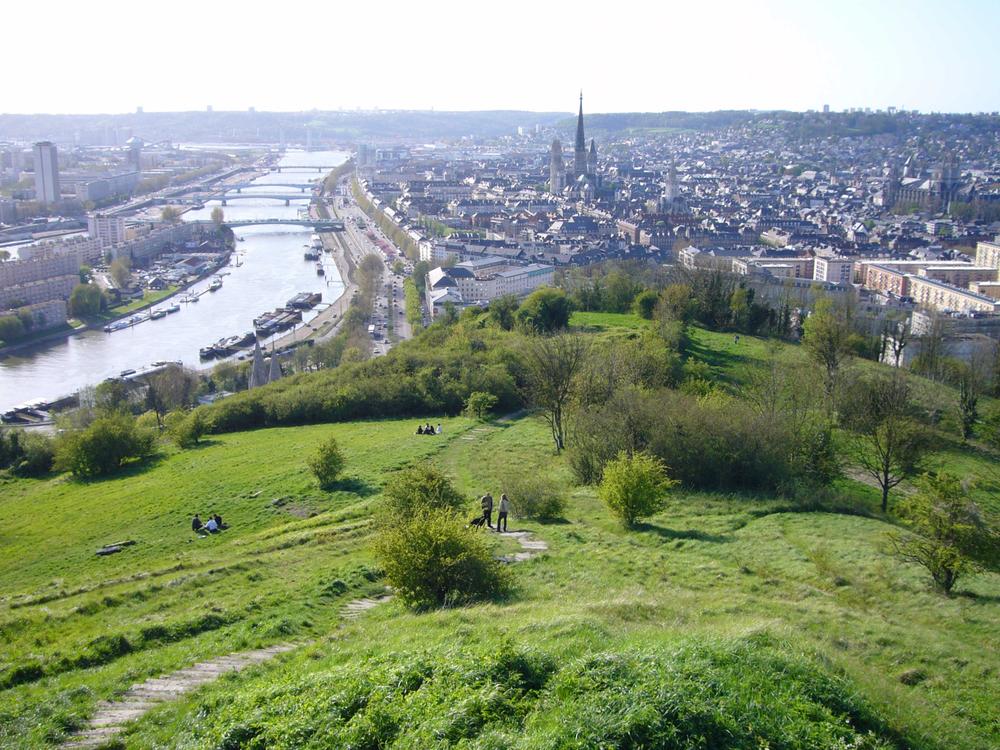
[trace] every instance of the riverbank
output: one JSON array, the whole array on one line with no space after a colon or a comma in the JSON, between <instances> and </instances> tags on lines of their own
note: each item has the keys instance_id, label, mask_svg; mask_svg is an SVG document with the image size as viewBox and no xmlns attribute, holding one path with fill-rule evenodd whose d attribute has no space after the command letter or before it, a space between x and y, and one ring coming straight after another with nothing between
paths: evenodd
<instances>
[{"instance_id":1,"label":"riverbank","mask_svg":"<svg viewBox=\"0 0 1000 750\"><path fill-rule=\"evenodd\" d=\"M272 342L274 349L283 349L309 340L324 341L336 335L358 287L354 280L355 274L355 264L342 239L337 232L328 232L320 235L325 251L331 255L344 285L343 293L308 323ZM322 218L320 208L328 208L322 204L309 206L313 218ZM304 328L309 331L305 336L299 332Z\"/></svg>"}]
</instances>

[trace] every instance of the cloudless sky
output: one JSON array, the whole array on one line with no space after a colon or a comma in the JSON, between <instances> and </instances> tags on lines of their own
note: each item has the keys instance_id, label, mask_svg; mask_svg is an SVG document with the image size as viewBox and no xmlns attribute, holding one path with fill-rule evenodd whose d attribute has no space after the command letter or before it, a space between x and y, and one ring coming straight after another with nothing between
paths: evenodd
<instances>
[{"instance_id":1,"label":"cloudless sky","mask_svg":"<svg viewBox=\"0 0 1000 750\"><path fill-rule=\"evenodd\" d=\"M102 0L6 0L0 13L0 51L6 67L0 82L0 113L150 111L203 109L210 104L217 110L291 110L352 108L573 111L582 87L587 112L740 109L804 109L895 106L926 111L1000 111L1000 0L690 0L617 0L613 2L526 0L319 0L169 0L165 2Z\"/></svg>"}]
</instances>

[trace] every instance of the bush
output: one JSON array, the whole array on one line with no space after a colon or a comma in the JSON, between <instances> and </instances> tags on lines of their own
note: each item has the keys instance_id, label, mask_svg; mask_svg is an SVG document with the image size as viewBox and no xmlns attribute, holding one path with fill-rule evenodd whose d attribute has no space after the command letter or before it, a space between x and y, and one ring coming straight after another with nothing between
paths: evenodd
<instances>
[{"instance_id":1,"label":"bush","mask_svg":"<svg viewBox=\"0 0 1000 750\"><path fill-rule=\"evenodd\" d=\"M335 438L330 437L320 445L317 451L309 460L309 468L316 477L322 489L329 490L334 487L339 476L343 470L346 462L344 457Z\"/></svg>"},{"instance_id":2,"label":"bush","mask_svg":"<svg viewBox=\"0 0 1000 750\"><path fill-rule=\"evenodd\" d=\"M663 463L656 457L643 452L632 454L622 452L604 467L602 480L597 494L613 513L628 526L633 526L637 520L654 514L663 508L667 491L676 483L668 477Z\"/></svg>"},{"instance_id":3,"label":"bush","mask_svg":"<svg viewBox=\"0 0 1000 750\"><path fill-rule=\"evenodd\" d=\"M553 333L567 327L572 307L570 300L562 290L549 287L541 287L530 294L521 305L516 314L516 319L519 325L527 331L534 333Z\"/></svg>"},{"instance_id":4,"label":"bush","mask_svg":"<svg viewBox=\"0 0 1000 750\"><path fill-rule=\"evenodd\" d=\"M33 431L23 436L20 442L21 452L20 458L13 466L14 473L23 477L38 477L47 474L52 468L55 456L55 449L53 440L47 436Z\"/></svg>"},{"instance_id":5,"label":"bush","mask_svg":"<svg viewBox=\"0 0 1000 750\"><path fill-rule=\"evenodd\" d=\"M637 295L633 302L633 312L644 319L649 320L653 319L655 309L659 301L659 297L656 292L647 289Z\"/></svg>"},{"instance_id":6,"label":"bush","mask_svg":"<svg viewBox=\"0 0 1000 750\"><path fill-rule=\"evenodd\" d=\"M445 475L429 465L424 464L407 468L392 475L383 488L383 501L382 512L389 524L404 520L422 511L433 510L444 510L455 513L463 504L464 500Z\"/></svg>"},{"instance_id":7,"label":"bush","mask_svg":"<svg viewBox=\"0 0 1000 750\"><path fill-rule=\"evenodd\" d=\"M490 393L477 391L470 394L466 401L465 407L465 411L467 415L475 419L484 420L493 409L498 401L497 397Z\"/></svg>"},{"instance_id":8,"label":"bush","mask_svg":"<svg viewBox=\"0 0 1000 750\"><path fill-rule=\"evenodd\" d=\"M36 477L44 475L51 470L54 458L54 448L52 438L37 432L25 432L21 430L0 431L0 469L8 469L16 475L24 477Z\"/></svg>"},{"instance_id":9,"label":"bush","mask_svg":"<svg viewBox=\"0 0 1000 750\"><path fill-rule=\"evenodd\" d=\"M64 434L57 442L55 454L55 464L58 469L71 472L78 477L95 477L114 473L130 460L150 456L154 452L155 437L151 432L138 428L132 418L126 415L115 414L96 419L90 426L85 429Z\"/></svg>"},{"instance_id":10,"label":"bush","mask_svg":"<svg viewBox=\"0 0 1000 750\"><path fill-rule=\"evenodd\" d=\"M451 509L422 509L399 523L383 526L376 536L373 547L376 559L384 571L386 579L407 606L421 608L448 605L459 605L500 595L509 590L511 582L507 569L493 557L482 536L467 528Z\"/></svg>"},{"instance_id":11,"label":"bush","mask_svg":"<svg viewBox=\"0 0 1000 750\"><path fill-rule=\"evenodd\" d=\"M202 437L208 432L209 424L205 412L199 408L189 411L176 411L169 413L165 419L166 427L171 437L180 448L190 448L199 444Z\"/></svg>"},{"instance_id":12,"label":"bush","mask_svg":"<svg viewBox=\"0 0 1000 750\"><path fill-rule=\"evenodd\" d=\"M513 510L513 516L519 518L531 518L547 520L561 517L565 508L565 498L558 483L546 477L535 475L513 474L504 478L501 483L502 491L509 497Z\"/></svg>"}]
</instances>

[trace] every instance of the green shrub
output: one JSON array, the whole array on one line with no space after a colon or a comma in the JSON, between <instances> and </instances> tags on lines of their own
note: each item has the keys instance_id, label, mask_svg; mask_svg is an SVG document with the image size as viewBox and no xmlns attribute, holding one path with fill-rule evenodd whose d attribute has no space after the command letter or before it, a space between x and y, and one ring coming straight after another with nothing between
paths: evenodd
<instances>
[{"instance_id":1,"label":"green shrub","mask_svg":"<svg viewBox=\"0 0 1000 750\"><path fill-rule=\"evenodd\" d=\"M25 435L20 442L21 452L20 460L13 467L14 474L24 477L39 477L48 473L52 468L55 457L55 448L53 440L46 435L36 432L32 432Z\"/></svg>"},{"instance_id":2,"label":"green shrub","mask_svg":"<svg viewBox=\"0 0 1000 750\"><path fill-rule=\"evenodd\" d=\"M565 509L565 496L559 483L545 476L523 474L511 474L503 478L501 486L511 503L514 517L548 520L561 517Z\"/></svg>"},{"instance_id":3,"label":"green shrub","mask_svg":"<svg viewBox=\"0 0 1000 750\"><path fill-rule=\"evenodd\" d=\"M409 467L390 476L383 489L383 502L381 510L386 520L391 524L425 510L445 510L451 512L457 511L463 505L464 500L445 475L426 463Z\"/></svg>"},{"instance_id":4,"label":"green shrub","mask_svg":"<svg viewBox=\"0 0 1000 750\"><path fill-rule=\"evenodd\" d=\"M466 400L464 412L470 417L481 420L485 420L498 401L497 397L490 393L477 391L470 394Z\"/></svg>"},{"instance_id":5,"label":"green shrub","mask_svg":"<svg viewBox=\"0 0 1000 750\"><path fill-rule=\"evenodd\" d=\"M655 291L647 289L639 293L633 301L633 312L646 320L653 320L654 312L659 301L659 296Z\"/></svg>"},{"instance_id":6,"label":"green shrub","mask_svg":"<svg viewBox=\"0 0 1000 750\"><path fill-rule=\"evenodd\" d=\"M168 414L165 420L168 432L179 448L190 448L199 444L201 439L209 429L208 421L204 410L195 409L190 411L175 411Z\"/></svg>"},{"instance_id":7,"label":"green shrub","mask_svg":"<svg viewBox=\"0 0 1000 750\"><path fill-rule=\"evenodd\" d=\"M16 475L24 477L36 477L44 475L51 470L54 459L54 445L51 438L39 432L25 432L21 430L0 430L0 469L8 469Z\"/></svg>"},{"instance_id":8,"label":"green shrub","mask_svg":"<svg viewBox=\"0 0 1000 750\"><path fill-rule=\"evenodd\" d=\"M151 432L137 428L134 418L121 414L114 414L96 419L87 429L66 433L57 440L55 455L55 464L58 469L71 472L78 477L95 477L114 473L130 460L150 456L154 452L155 437Z\"/></svg>"},{"instance_id":9,"label":"green shrub","mask_svg":"<svg viewBox=\"0 0 1000 750\"><path fill-rule=\"evenodd\" d=\"M634 525L637 520L653 515L663 508L666 494L676 482L668 477L662 461L650 454L640 452L630 455L622 451L616 459L605 465L598 495L613 513L628 526Z\"/></svg>"},{"instance_id":10,"label":"green shrub","mask_svg":"<svg viewBox=\"0 0 1000 750\"><path fill-rule=\"evenodd\" d=\"M346 462L344 457L335 438L330 437L320 445L317 451L309 460L309 468L316 477L322 489L329 490L334 487L339 476L343 470Z\"/></svg>"},{"instance_id":11,"label":"green shrub","mask_svg":"<svg viewBox=\"0 0 1000 750\"><path fill-rule=\"evenodd\" d=\"M470 529L448 508L422 510L394 524L386 524L377 533L373 546L376 559L384 571L386 579L407 606L418 608L462 604L501 595L509 590L511 582L508 571L491 553L481 535Z\"/></svg>"}]
</instances>

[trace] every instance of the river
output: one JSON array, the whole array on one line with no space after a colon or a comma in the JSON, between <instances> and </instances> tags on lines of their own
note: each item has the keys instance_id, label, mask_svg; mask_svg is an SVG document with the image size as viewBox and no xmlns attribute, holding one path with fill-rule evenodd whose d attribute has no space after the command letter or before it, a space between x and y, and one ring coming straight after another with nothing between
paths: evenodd
<instances>
[{"instance_id":1,"label":"river","mask_svg":"<svg viewBox=\"0 0 1000 750\"><path fill-rule=\"evenodd\" d=\"M303 251L313 231L308 226L262 225L234 229L236 235L245 239L238 243L230 266L223 269L223 287L216 292L203 294L197 304L182 304L179 312L110 334L94 329L55 343L43 344L0 360L0 412L35 399L52 400L114 376L127 369L135 369L159 360L180 360L186 366L197 368L210 367L214 362L200 363L198 349L227 336L252 330L252 319L261 313L279 307L298 292L323 292L323 303L332 303L343 293L344 285L334 263L326 256L325 276L317 276L314 263L303 260ZM303 196L285 207L284 200L243 198L229 201L223 209L227 220L297 218L299 209L308 205L308 191L304 196L295 188L244 188L243 196L255 191ZM316 152L288 151L282 158L281 165L337 165L349 156L341 152ZM282 169L257 178L255 182L272 185L310 182L326 176L326 172ZM210 201L203 209L183 214L186 220L208 218L217 201ZM193 286L192 291L204 289L209 283L206 279ZM304 315L304 325L315 315L315 311Z\"/></svg>"}]
</instances>

